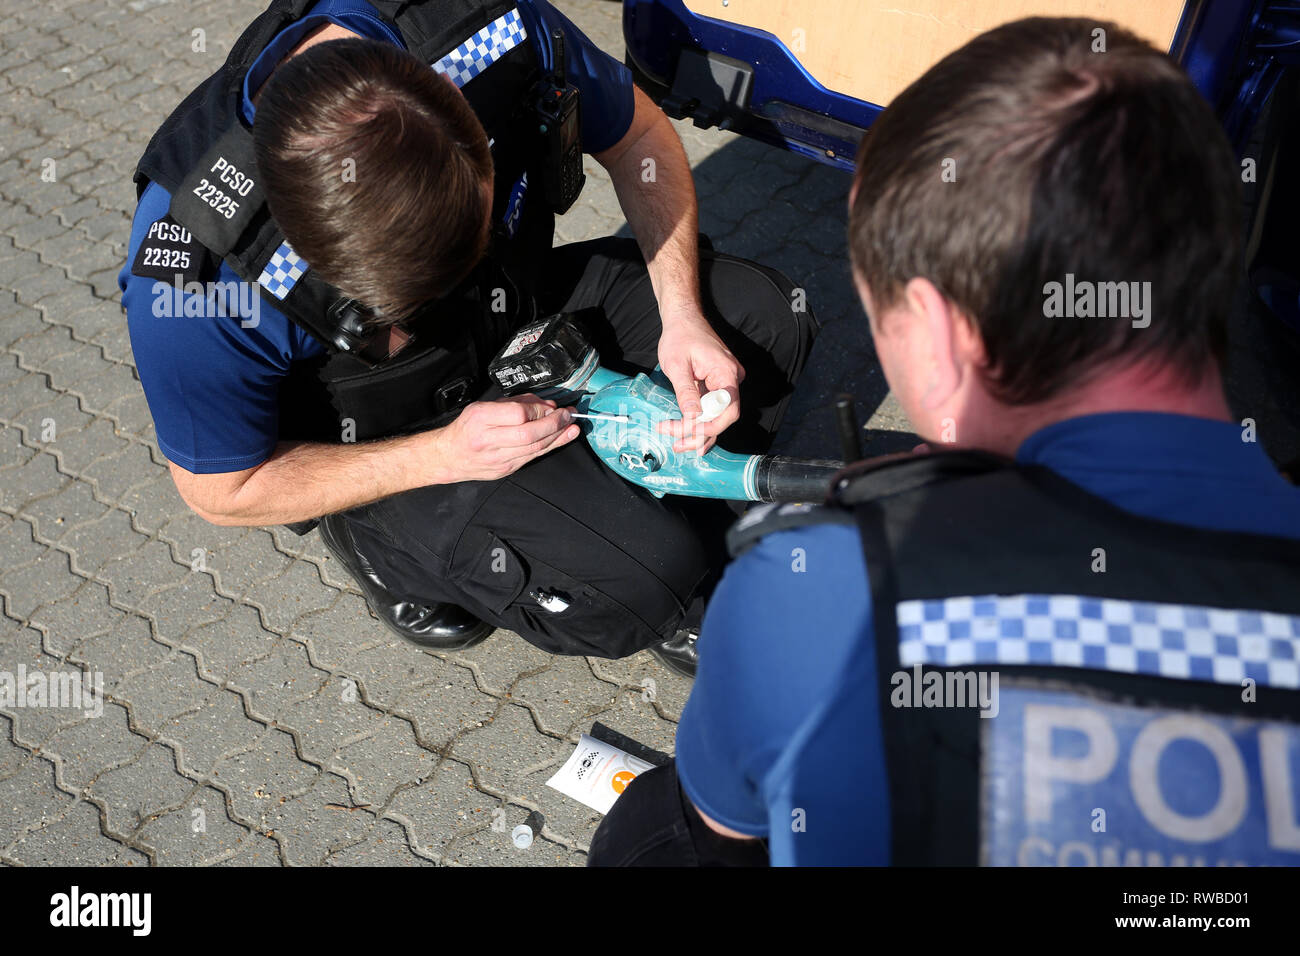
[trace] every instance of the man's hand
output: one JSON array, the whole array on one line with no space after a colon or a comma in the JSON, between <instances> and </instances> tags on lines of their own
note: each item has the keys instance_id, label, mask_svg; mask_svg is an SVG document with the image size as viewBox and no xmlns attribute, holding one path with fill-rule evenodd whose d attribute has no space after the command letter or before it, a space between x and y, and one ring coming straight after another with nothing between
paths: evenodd
<instances>
[{"instance_id":1,"label":"man's hand","mask_svg":"<svg viewBox=\"0 0 1300 956\"><path fill-rule=\"evenodd\" d=\"M472 403L464 408L454 421L437 432L435 459L442 464L439 484L473 480L495 480L509 475L529 461L576 438L580 433L567 408L557 408L554 402L530 395Z\"/></svg>"},{"instance_id":2,"label":"man's hand","mask_svg":"<svg viewBox=\"0 0 1300 956\"><path fill-rule=\"evenodd\" d=\"M673 385L682 415L682 420L661 422L658 430L677 438L673 449L679 452L694 450L703 455L715 442L717 436L739 418L739 386L744 377L744 369L702 316L695 318L665 316L658 352L660 366ZM732 401L718 417L708 422L699 422L702 394L719 389L728 391Z\"/></svg>"}]
</instances>

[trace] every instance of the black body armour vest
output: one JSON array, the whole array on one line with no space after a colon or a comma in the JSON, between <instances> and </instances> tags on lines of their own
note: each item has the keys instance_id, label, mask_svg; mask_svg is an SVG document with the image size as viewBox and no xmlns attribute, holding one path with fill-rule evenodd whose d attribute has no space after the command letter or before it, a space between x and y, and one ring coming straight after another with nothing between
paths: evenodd
<instances>
[{"instance_id":1,"label":"black body armour vest","mask_svg":"<svg viewBox=\"0 0 1300 956\"><path fill-rule=\"evenodd\" d=\"M536 50L550 39L534 35L532 16L522 16L513 0L371 0L372 5L403 39L412 54L433 65L484 29L495 39L526 29L526 36L469 79L464 71L456 79L491 141L495 173L491 251L463 284L407 325L415 340L391 359L372 365L341 349L336 328L323 317L343 302L337 290L319 278L292 250L271 215L257 181L251 131L244 123L240 109L245 75L272 38L303 15L314 0L277 0L238 38L224 66L187 96L153 137L135 172L138 194L152 181L168 189L173 198L169 215L216 259L223 259L244 281L258 284L262 298L326 345L327 356L295 363L280 390L280 438L319 441L364 440L420 430L447 421L487 388L486 365L514 328L537 317L533 289L536 271L552 243L555 219L530 171L543 152L537 146L537 124L522 119L542 72Z\"/></svg>"},{"instance_id":2,"label":"black body armour vest","mask_svg":"<svg viewBox=\"0 0 1300 956\"><path fill-rule=\"evenodd\" d=\"M730 542L736 552L769 531L821 522L856 524L862 540L873 606L877 685L891 805L892 861L902 865L1207 865L1300 861L1300 541L1192 528L1126 513L1041 466L1025 467L985 454L951 452L879 459L846 471L832 490L830 507L773 506L736 524ZM861 686L846 678L837 699L851 702ZM803 787L834 786L834 781L808 780Z\"/></svg>"}]
</instances>

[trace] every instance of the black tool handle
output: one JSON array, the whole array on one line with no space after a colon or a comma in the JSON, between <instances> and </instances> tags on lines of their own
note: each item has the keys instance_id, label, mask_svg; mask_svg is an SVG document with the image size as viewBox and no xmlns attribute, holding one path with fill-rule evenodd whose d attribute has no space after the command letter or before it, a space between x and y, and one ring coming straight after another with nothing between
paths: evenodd
<instances>
[{"instance_id":1,"label":"black tool handle","mask_svg":"<svg viewBox=\"0 0 1300 956\"><path fill-rule=\"evenodd\" d=\"M795 501L820 503L825 500L834 475L844 468L844 462L830 460L793 458L781 456L764 456L759 462L755 477L755 485L759 500L767 502L782 501Z\"/></svg>"},{"instance_id":2,"label":"black tool handle","mask_svg":"<svg viewBox=\"0 0 1300 956\"><path fill-rule=\"evenodd\" d=\"M859 461L863 456L858 425L853 396L845 394L838 397L835 403L837 425L842 451L847 462Z\"/></svg>"}]
</instances>

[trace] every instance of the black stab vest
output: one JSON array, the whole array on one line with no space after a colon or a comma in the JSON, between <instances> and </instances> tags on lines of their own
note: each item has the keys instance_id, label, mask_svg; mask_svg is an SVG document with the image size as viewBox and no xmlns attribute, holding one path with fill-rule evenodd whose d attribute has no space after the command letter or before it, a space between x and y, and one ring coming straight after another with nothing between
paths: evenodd
<instances>
[{"instance_id":1,"label":"black stab vest","mask_svg":"<svg viewBox=\"0 0 1300 956\"><path fill-rule=\"evenodd\" d=\"M325 357L295 362L280 388L280 438L318 441L364 440L421 430L444 422L487 389L486 364L515 327L536 317L534 289L538 268L553 240L554 217L536 185L511 202L523 179L537 185L541 177L530 172L540 153L535 124L520 121L542 72L536 49L550 38L535 36L533 17L519 11L529 36L461 87L491 141L495 172L491 251L459 288L436 303L414 327L415 341L391 359L372 366L336 346L320 319L341 296L309 268L281 301L259 284L261 297L319 340L328 348ZM244 76L274 36L303 16L314 0L276 0L237 39L223 67L192 91L156 132L134 172L139 195L151 181L167 189L173 197L171 215L216 257L228 263L244 282L256 283L285 240L257 187L245 198L231 222L191 197L197 177L210 175L211 157L226 151L252 162L251 136L240 111ZM370 0L386 22L399 33L411 53L430 65L516 6L513 0Z\"/></svg>"},{"instance_id":2,"label":"black stab vest","mask_svg":"<svg viewBox=\"0 0 1300 956\"><path fill-rule=\"evenodd\" d=\"M874 653L891 807L892 861L900 865L1232 863L1236 858L1212 842L1169 837L1194 819L1213 798L1212 783L1189 797L1151 786L1157 772L1139 754L1169 754L1170 739L1142 749L1172 725L1191 729L1174 743L1189 752L1226 739L1224 727L1242 729L1233 746L1245 754L1284 737L1300 749L1300 696L1293 664L1300 651L1300 540L1202 529L1136 516L1097 498L1048 469L972 452L940 452L922 456L902 455L860 463L837 478L827 506L769 505L740 519L728 542L736 554L767 533L817 523L855 524L859 528L872 600L875 647L860 643L861 654ZM1051 780L1048 791L1028 782L1030 724L1045 714L1087 716L1092 754L1108 775L1089 781ZM1265 803L1278 830L1267 837L1271 861L1300 862L1300 760L1274 749L1260 758L1268 784L1252 778L1240 827L1258 826ZM915 677L997 671L1002 712L984 719L973 706L918 706ZM1024 617L1003 635L994 600L1051 595ZM959 643L976 652L962 661L918 660L918 649L930 642L950 654ZM990 649L1005 636L1038 658L1006 660ZM1236 675L1233 654L1258 655L1262 649L1270 664L1253 661ZM1223 766L1235 783L1239 764L1226 749ZM838 700L852 700L859 688L846 679ZM1289 773L1292 796L1289 807L1277 782ZM1055 767L1079 772L1069 751ZM1050 654L1080 652L1081 666ZM963 597L985 598L956 613ZM1052 826L1074 835L1054 839Z\"/></svg>"}]
</instances>

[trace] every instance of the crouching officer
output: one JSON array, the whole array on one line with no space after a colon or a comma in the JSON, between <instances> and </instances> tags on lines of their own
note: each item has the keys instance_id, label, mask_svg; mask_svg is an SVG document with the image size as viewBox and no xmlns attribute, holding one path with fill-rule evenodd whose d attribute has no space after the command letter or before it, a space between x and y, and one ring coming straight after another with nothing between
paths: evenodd
<instances>
[{"instance_id":1,"label":"crouching officer","mask_svg":"<svg viewBox=\"0 0 1300 956\"><path fill-rule=\"evenodd\" d=\"M1093 21L1035 18L981 35L936 65L890 104L860 151L848 233L854 272L886 377L931 452L859 464L838 478L829 507L776 507L747 516L731 533L738 559L728 569L705 618L700 672L678 728L675 765L647 772L629 786L592 840L593 864L771 861L775 864L1163 865L1300 863L1300 490L1286 483L1230 411L1221 386L1227 324L1242 267L1235 160L1209 106L1169 58L1109 23L1105 55L1092 53ZM787 637L797 631L816 653L797 653ZM940 175L955 160L956 183Z\"/></svg>"},{"instance_id":2,"label":"crouching officer","mask_svg":"<svg viewBox=\"0 0 1300 956\"><path fill-rule=\"evenodd\" d=\"M487 387L486 364L519 325L558 310L582 313L608 367L631 372L660 364L674 385L685 420L664 425L680 449L707 449L724 430L734 451L762 451L778 427L816 328L779 272L700 248L690 168L671 124L631 82L630 75L543 0L318 0L277 0L237 41L225 65L187 97L157 132L136 169L140 200L122 284L134 352L162 449L182 497L198 515L221 525L289 524L304 533L322 514L321 535L387 625L424 648L463 648L506 626L549 652L617 657L649 646L684 672L693 672L695 630L720 567L726 507L653 497L607 471L581 442L567 411L537 397L507 398ZM584 151L606 167L637 240L600 240L552 250L555 216L570 208L583 184ZM696 424L701 389L726 389L736 401L717 420Z\"/></svg>"}]
</instances>

